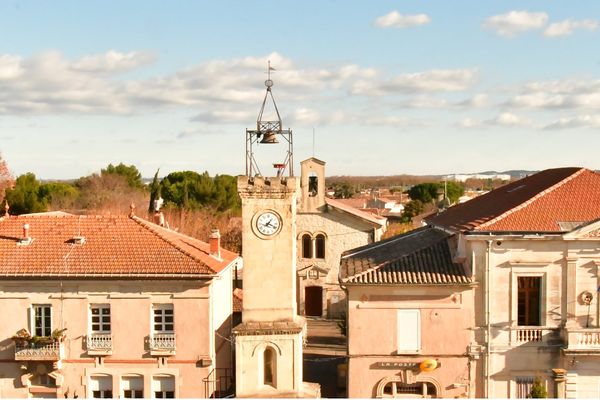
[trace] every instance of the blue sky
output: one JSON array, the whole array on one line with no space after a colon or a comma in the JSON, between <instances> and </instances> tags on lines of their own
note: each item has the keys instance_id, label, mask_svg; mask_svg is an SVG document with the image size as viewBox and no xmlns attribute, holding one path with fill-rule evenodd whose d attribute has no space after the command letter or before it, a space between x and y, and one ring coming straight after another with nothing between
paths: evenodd
<instances>
[{"instance_id":1,"label":"blue sky","mask_svg":"<svg viewBox=\"0 0 600 400\"><path fill-rule=\"evenodd\" d=\"M570 165L600 169L596 153L600 145L600 2L596 1L211 1L7 1L0 2L0 137L0 150L15 175L31 171L41 178L74 178L96 172L109 163L135 164L145 176L185 169L237 175L244 172L245 129L254 125L262 100L267 59L276 67L274 92L285 126L294 130L296 162L313 155L313 133L315 129L314 155L327 162L327 174L346 175L436 174L514 169L539 169ZM283 149L258 147L257 158L265 175L271 174L268 164L283 161Z\"/></svg>"}]
</instances>

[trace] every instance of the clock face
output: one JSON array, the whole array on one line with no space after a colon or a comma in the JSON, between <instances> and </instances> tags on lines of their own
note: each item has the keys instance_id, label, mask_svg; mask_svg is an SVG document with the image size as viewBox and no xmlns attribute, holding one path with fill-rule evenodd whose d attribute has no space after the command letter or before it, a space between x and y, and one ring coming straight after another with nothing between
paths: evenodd
<instances>
[{"instance_id":1,"label":"clock face","mask_svg":"<svg viewBox=\"0 0 600 400\"><path fill-rule=\"evenodd\" d=\"M274 212L270 211L266 211L259 215L256 221L256 227L258 231L263 235L268 236L272 236L279 232L281 225L281 221L279 216Z\"/></svg>"}]
</instances>

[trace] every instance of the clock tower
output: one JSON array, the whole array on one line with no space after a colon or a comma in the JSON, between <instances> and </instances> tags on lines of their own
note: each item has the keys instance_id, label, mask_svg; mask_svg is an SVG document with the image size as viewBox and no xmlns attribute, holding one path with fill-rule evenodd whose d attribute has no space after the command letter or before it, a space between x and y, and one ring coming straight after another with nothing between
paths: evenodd
<instances>
[{"instance_id":1,"label":"clock tower","mask_svg":"<svg viewBox=\"0 0 600 400\"><path fill-rule=\"evenodd\" d=\"M272 92L273 82L270 78L272 69L269 63L269 76L265 83L266 91L255 129L246 129L246 175L238 177L238 193L242 201L243 291L242 323L234 329L236 361L236 397L301 397L317 395L318 390L307 394L308 385L302 383L302 350L305 321L297 315L296 304L296 208L299 183L293 175L292 130L282 128L282 122ZM271 177L262 176L256 156L257 149L270 150L283 147L283 162L272 163L276 173ZM271 118L266 115L268 106L272 107Z\"/></svg>"}]
</instances>

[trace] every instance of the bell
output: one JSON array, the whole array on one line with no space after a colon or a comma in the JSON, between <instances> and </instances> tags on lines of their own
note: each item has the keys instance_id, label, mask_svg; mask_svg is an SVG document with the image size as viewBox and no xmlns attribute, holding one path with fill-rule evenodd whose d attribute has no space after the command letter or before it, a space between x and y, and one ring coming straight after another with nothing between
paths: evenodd
<instances>
[{"instance_id":1,"label":"bell","mask_svg":"<svg viewBox=\"0 0 600 400\"><path fill-rule=\"evenodd\" d=\"M262 135L264 136L260 142L262 144L275 144L279 143L276 137L276 133L275 133L272 131L268 131Z\"/></svg>"}]
</instances>

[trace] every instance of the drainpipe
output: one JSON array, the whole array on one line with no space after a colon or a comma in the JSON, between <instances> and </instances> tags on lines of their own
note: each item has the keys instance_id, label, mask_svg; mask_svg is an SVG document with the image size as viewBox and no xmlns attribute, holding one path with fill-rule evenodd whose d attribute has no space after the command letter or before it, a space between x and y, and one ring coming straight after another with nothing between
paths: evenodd
<instances>
[{"instance_id":1,"label":"drainpipe","mask_svg":"<svg viewBox=\"0 0 600 400\"><path fill-rule=\"evenodd\" d=\"M490 357L491 353L490 349L491 345L491 334L490 311L490 305L491 301L490 296L490 286L491 276L490 259L492 240L486 240L486 273L485 296L486 331L486 352L485 373L485 377L484 398L489 398L490 372Z\"/></svg>"}]
</instances>

